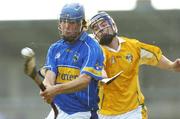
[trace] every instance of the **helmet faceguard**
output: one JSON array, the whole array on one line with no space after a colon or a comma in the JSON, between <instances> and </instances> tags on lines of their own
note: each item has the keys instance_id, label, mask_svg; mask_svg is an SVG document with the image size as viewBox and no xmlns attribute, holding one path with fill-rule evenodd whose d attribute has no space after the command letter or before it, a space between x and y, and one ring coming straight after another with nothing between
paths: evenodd
<instances>
[{"instance_id":1,"label":"helmet faceguard","mask_svg":"<svg viewBox=\"0 0 180 119\"><path fill-rule=\"evenodd\" d=\"M101 12L97 14L91 18L90 23L90 27L93 31L94 26L97 25L98 22L101 21L107 21L109 25L108 25L105 27L104 28L100 27L99 28L96 33L95 35L102 30L110 26L116 34L118 32L117 27L114 21L111 17L112 16L110 16L105 12Z\"/></svg>"},{"instance_id":2,"label":"helmet faceguard","mask_svg":"<svg viewBox=\"0 0 180 119\"><path fill-rule=\"evenodd\" d=\"M61 35L62 35L63 39L68 41L71 42L75 41L79 36L83 29L85 18L85 16L84 7L78 3L70 3L72 4L67 4L63 7L61 11L59 24L58 27L59 30Z\"/></svg>"},{"instance_id":3,"label":"helmet faceguard","mask_svg":"<svg viewBox=\"0 0 180 119\"><path fill-rule=\"evenodd\" d=\"M117 35L117 31L118 31L115 23L113 19L105 12L101 12L97 14L91 18L90 23L90 27L92 30L92 31L96 38L100 43L100 44L105 45L109 45L107 44L111 43L112 39Z\"/></svg>"}]
</instances>

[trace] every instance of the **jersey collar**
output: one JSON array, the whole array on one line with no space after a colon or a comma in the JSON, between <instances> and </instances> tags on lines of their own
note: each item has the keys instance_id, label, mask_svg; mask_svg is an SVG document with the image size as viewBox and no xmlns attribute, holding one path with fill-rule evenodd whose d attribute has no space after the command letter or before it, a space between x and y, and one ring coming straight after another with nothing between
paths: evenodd
<instances>
[{"instance_id":1,"label":"jersey collar","mask_svg":"<svg viewBox=\"0 0 180 119\"><path fill-rule=\"evenodd\" d=\"M81 41L85 41L85 40L88 35L86 32L82 32L79 40Z\"/></svg>"},{"instance_id":2,"label":"jersey collar","mask_svg":"<svg viewBox=\"0 0 180 119\"><path fill-rule=\"evenodd\" d=\"M117 40L118 38L119 46L117 50L116 50L107 46L103 46L105 47L109 50L115 52L119 52L121 49L121 44L125 42L125 40L123 38L116 36Z\"/></svg>"}]
</instances>

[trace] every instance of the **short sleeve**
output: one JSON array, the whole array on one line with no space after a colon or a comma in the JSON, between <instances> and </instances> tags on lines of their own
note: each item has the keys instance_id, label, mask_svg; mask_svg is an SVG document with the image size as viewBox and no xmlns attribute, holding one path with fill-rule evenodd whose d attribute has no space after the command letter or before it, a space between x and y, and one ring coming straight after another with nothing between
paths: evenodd
<instances>
[{"instance_id":1,"label":"short sleeve","mask_svg":"<svg viewBox=\"0 0 180 119\"><path fill-rule=\"evenodd\" d=\"M157 65L162 55L162 52L160 48L156 46L147 44L141 42L137 42L137 45L140 49L140 64L155 65Z\"/></svg>"},{"instance_id":2,"label":"short sleeve","mask_svg":"<svg viewBox=\"0 0 180 119\"><path fill-rule=\"evenodd\" d=\"M104 58L102 50L98 44L94 44L96 45L93 47L87 44L85 45L88 47L86 52L85 50L86 55L84 59L82 68L81 70L81 74L84 73L91 76L93 78L97 80L101 80L102 78L102 74L103 64Z\"/></svg>"},{"instance_id":3,"label":"short sleeve","mask_svg":"<svg viewBox=\"0 0 180 119\"><path fill-rule=\"evenodd\" d=\"M57 76L57 70L56 63L56 59L54 58L58 57L53 54L55 54L54 49L54 45L52 45L48 50L48 52L46 58L45 64L43 68L53 71Z\"/></svg>"}]
</instances>

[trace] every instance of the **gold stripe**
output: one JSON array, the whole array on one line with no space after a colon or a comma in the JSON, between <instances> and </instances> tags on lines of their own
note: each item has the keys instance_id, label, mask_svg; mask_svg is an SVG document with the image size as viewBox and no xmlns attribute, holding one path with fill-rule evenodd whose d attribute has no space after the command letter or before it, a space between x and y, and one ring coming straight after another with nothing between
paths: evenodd
<instances>
[{"instance_id":1,"label":"gold stripe","mask_svg":"<svg viewBox=\"0 0 180 119\"><path fill-rule=\"evenodd\" d=\"M84 68L83 70L91 73L99 77L102 76L102 71L99 71L89 67Z\"/></svg>"}]
</instances>

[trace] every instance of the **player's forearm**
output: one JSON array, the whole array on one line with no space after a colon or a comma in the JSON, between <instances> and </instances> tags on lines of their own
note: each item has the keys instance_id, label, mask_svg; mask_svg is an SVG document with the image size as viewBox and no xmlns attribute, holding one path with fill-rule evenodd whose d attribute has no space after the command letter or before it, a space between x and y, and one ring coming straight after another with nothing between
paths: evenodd
<instances>
[{"instance_id":1,"label":"player's forearm","mask_svg":"<svg viewBox=\"0 0 180 119\"><path fill-rule=\"evenodd\" d=\"M56 94L58 94L71 93L79 91L87 87L91 80L92 79L88 76L89 77L85 76L81 76L77 78L77 79L67 83L61 84L59 84L55 86L56 90Z\"/></svg>"},{"instance_id":2,"label":"player's forearm","mask_svg":"<svg viewBox=\"0 0 180 119\"><path fill-rule=\"evenodd\" d=\"M103 78L107 78L108 77L106 72L103 68L102 72L102 76Z\"/></svg>"},{"instance_id":3,"label":"player's forearm","mask_svg":"<svg viewBox=\"0 0 180 119\"><path fill-rule=\"evenodd\" d=\"M43 82L43 84L47 87L52 86L52 85L48 79L44 79Z\"/></svg>"},{"instance_id":4,"label":"player's forearm","mask_svg":"<svg viewBox=\"0 0 180 119\"><path fill-rule=\"evenodd\" d=\"M45 75L45 79L43 80L43 84L47 86L51 86L54 85L55 81L55 77L56 77L54 73L52 71L48 70Z\"/></svg>"},{"instance_id":5,"label":"player's forearm","mask_svg":"<svg viewBox=\"0 0 180 119\"><path fill-rule=\"evenodd\" d=\"M173 62L171 61L163 55L162 56L158 64L157 63L157 67L161 68L162 69L173 70Z\"/></svg>"}]
</instances>

